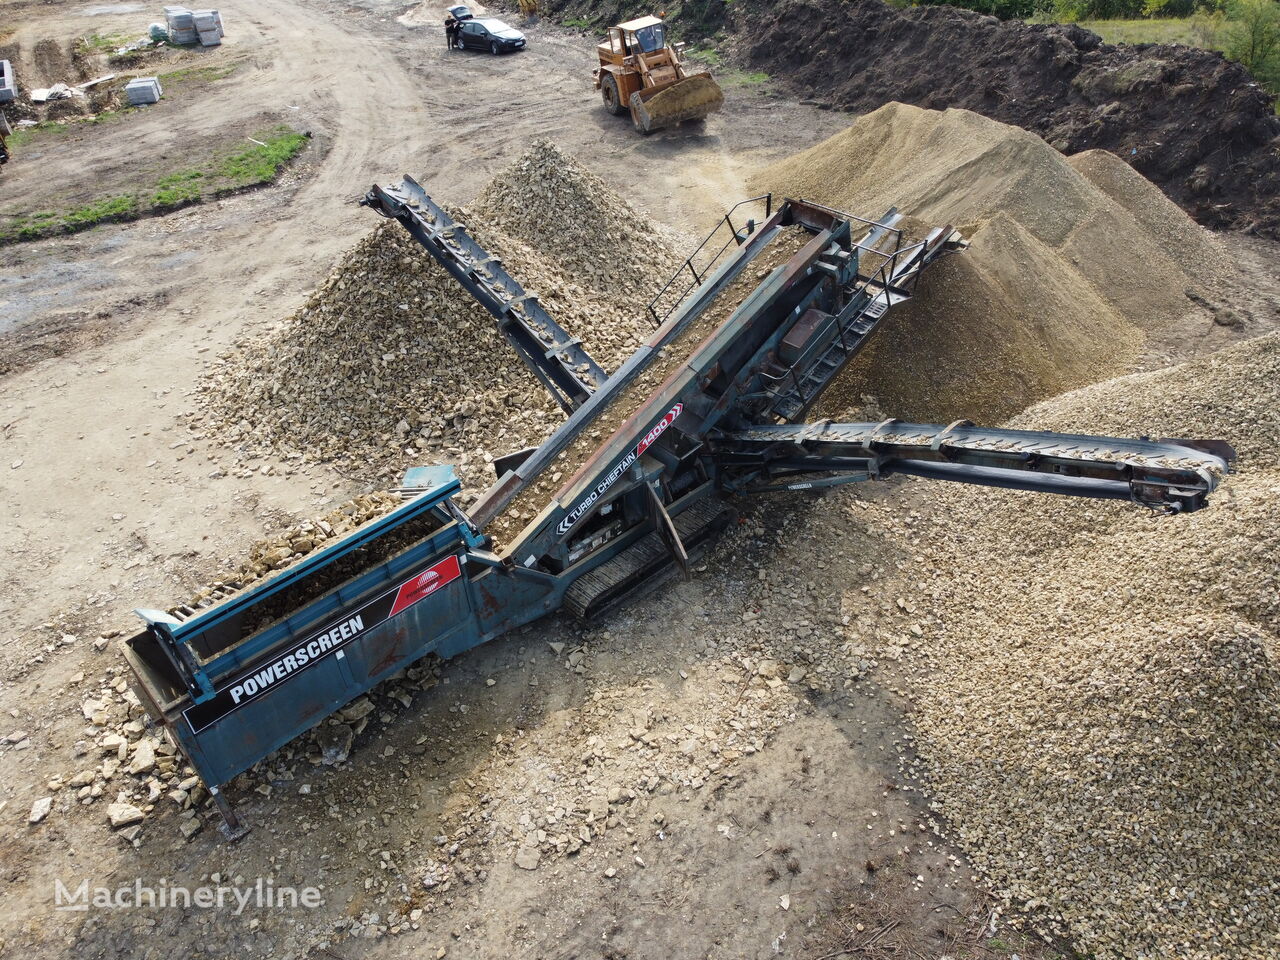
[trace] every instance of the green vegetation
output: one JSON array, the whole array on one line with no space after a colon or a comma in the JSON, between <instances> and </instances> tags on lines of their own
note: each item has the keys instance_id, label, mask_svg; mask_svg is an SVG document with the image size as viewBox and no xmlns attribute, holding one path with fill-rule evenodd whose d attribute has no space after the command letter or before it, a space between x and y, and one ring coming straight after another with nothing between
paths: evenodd
<instances>
[{"instance_id":1,"label":"green vegetation","mask_svg":"<svg viewBox=\"0 0 1280 960\"><path fill-rule=\"evenodd\" d=\"M688 57L712 67L719 66L722 62L723 58L720 52L713 47L707 46L688 49L686 52Z\"/></svg>"},{"instance_id":2,"label":"green vegetation","mask_svg":"<svg viewBox=\"0 0 1280 960\"><path fill-rule=\"evenodd\" d=\"M137 210L137 198L132 195L120 195L97 201L70 211L62 217L62 224L68 232L86 228L105 221L128 219L135 215Z\"/></svg>"},{"instance_id":3,"label":"green vegetation","mask_svg":"<svg viewBox=\"0 0 1280 960\"><path fill-rule=\"evenodd\" d=\"M174 209L273 182L284 168L306 145L308 137L283 124L254 134L250 148L216 151L198 166L166 174L158 179L150 189L105 197L75 208L18 215L0 215L0 244L86 229L104 222L129 220ZM66 124L43 124L20 133L58 136L69 128ZM30 135L24 141L16 134L8 142L17 151L30 142Z\"/></svg>"},{"instance_id":4,"label":"green vegetation","mask_svg":"<svg viewBox=\"0 0 1280 960\"><path fill-rule=\"evenodd\" d=\"M81 47L88 52L111 54L121 47L133 42L139 37L125 34L99 34L95 33L78 39Z\"/></svg>"},{"instance_id":5,"label":"green vegetation","mask_svg":"<svg viewBox=\"0 0 1280 960\"><path fill-rule=\"evenodd\" d=\"M914 6L937 5L945 5L956 6L995 16L1001 19L1029 19L1038 11L1038 0L888 0L892 5L902 8ZM1039 0L1040 4L1048 0Z\"/></svg>"},{"instance_id":6,"label":"green vegetation","mask_svg":"<svg viewBox=\"0 0 1280 960\"><path fill-rule=\"evenodd\" d=\"M55 137L65 133L69 128L68 124L52 121L44 121L32 127L20 127L12 134L6 138L6 144L9 151L15 153L43 137Z\"/></svg>"},{"instance_id":7,"label":"green vegetation","mask_svg":"<svg viewBox=\"0 0 1280 960\"><path fill-rule=\"evenodd\" d=\"M1097 34L1106 42L1111 44L1172 43L1222 50L1221 34L1226 21L1220 10L1212 14L1198 14L1192 17L1182 18L1096 20L1082 20L1079 25Z\"/></svg>"},{"instance_id":8,"label":"green vegetation","mask_svg":"<svg viewBox=\"0 0 1280 960\"><path fill-rule=\"evenodd\" d=\"M771 79L768 73L761 71L746 71L731 69L717 74L717 78L722 85L735 86L742 86L763 84Z\"/></svg>"},{"instance_id":9,"label":"green vegetation","mask_svg":"<svg viewBox=\"0 0 1280 960\"><path fill-rule=\"evenodd\" d=\"M593 22L584 18L576 17L570 17L563 20L563 24L567 27L584 30L590 30L594 28Z\"/></svg>"},{"instance_id":10,"label":"green vegetation","mask_svg":"<svg viewBox=\"0 0 1280 960\"><path fill-rule=\"evenodd\" d=\"M285 125L280 125L263 135L252 138L256 142L248 149L223 158L217 165L213 174L228 183L232 190L274 180L283 166L305 146L308 138Z\"/></svg>"},{"instance_id":11,"label":"green vegetation","mask_svg":"<svg viewBox=\"0 0 1280 960\"><path fill-rule=\"evenodd\" d=\"M1243 65L1273 92L1280 92L1280 4L1275 0L1235 0L1228 7L1229 26L1226 32L1226 55Z\"/></svg>"},{"instance_id":12,"label":"green vegetation","mask_svg":"<svg viewBox=\"0 0 1280 960\"><path fill-rule=\"evenodd\" d=\"M203 83L214 82L225 78L236 72L243 62L238 60L227 63L205 66L191 66L167 72L159 75L162 87L178 86L193 83Z\"/></svg>"},{"instance_id":13,"label":"green vegetation","mask_svg":"<svg viewBox=\"0 0 1280 960\"><path fill-rule=\"evenodd\" d=\"M198 201L201 197L201 187L199 182L205 175L203 171L193 169L168 175L157 181L155 191L151 198L152 206L158 209L179 207Z\"/></svg>"}]
</instances>

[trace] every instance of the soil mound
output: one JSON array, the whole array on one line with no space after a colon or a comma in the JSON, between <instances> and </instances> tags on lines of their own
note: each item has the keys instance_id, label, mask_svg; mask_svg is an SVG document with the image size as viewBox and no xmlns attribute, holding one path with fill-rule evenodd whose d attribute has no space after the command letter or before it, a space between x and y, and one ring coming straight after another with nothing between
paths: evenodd
<instances>
[{"instance_id":1,"label":"soil mound","mask_svg":"<svg viewBox=\"0 0 1280 960\"><path fill-rule=\"evenodd\" d=\"M1273 747L1280 732L1280 671L1276 663L1280 588L1270 535L1279 522L1280 336L1273 334L1161 372L1124 377L1041 403L1014 421L1015 426L1104 433L1227 438L1242 451L1237 470L1206 510L1184 517L1156 517L1116 505L997 491L930 487L926 493L944 524L935 528L922 593L933 597L927 644L936 658L918 703L923 755L939 807L978 864L1007 899L1029 905L1042 922L1070 933L1080 951L1101 957L1173 955L1239 957L1273 955L1280 946L1280 916L1267 891L1280 868L1280 758Z\"/></svg>"},{"instance_id":2,"label":"soil mound","mask_svg":"<svg viewBox=\"0 0 1280 960\"><path fill-rule=\"evenodd\" d=\"M1010 22L944 5L900 9L875 1L790 0L775 4L742 4L731 17L748 64L788 81L815 99L862 113L894 100L929 108L962 107L1036 133L1065 154L1102 148L1117 153L1207 227L1251 230L1268 237L1280 238L1280 165L1276 161L1280 122L1273 112L1274 99L1243 68L1210 51L1166 45L1111 46L1081 27Z\"/></svg>"},{"instance_id":3,"label":"soil mound","mask_svg":"<svg viewBox=\"0 0 1280 960\"><path fill-rule=\"evenodd\" d=\"M1143 349L1146 332L1169 328L1196 308L1185 292L1230 269L1214 238L1150 186L1145 192L1105 162L1090 157L1081 164L1127 201L1118 201L1035 135L963 110L932 111L897 103L883 106L822 143L765 169L752 184L757 189L812 199L863 215L879 215L892 204L924 221L957 225L972 241L971 249L927 272L914 300L906 305L824 399L824 411L833 416L869 393L895 415L948 420L960 416L989 421L1005 418L1035 401L1131 368ZM1148 207L1137 217L1129 206Z\"/></svg>"},{"instance_id":4,"label":"soil mound","mask_svg":"<svg viewBox=\"0 0 1280 960\"><path fill-rule=\"evenodd\" d=\"M298 456L335 463L342 471L367 480L392 481L408 466L431 462L457 462L465 484L475 492L492 482L491 458L537 443L562 420L561 412L499 333L492 318L396 223L384 223L354 247L297 314L222 358L200 387L203 407L198 417L210 434L246 455ZM458 214L474 235L608 369L630 354L649 332L643 305L678 262L673 239L663 234L569 158L543 143L535 147L483 193L474 211Z\"/></svg>"}]
</instances>

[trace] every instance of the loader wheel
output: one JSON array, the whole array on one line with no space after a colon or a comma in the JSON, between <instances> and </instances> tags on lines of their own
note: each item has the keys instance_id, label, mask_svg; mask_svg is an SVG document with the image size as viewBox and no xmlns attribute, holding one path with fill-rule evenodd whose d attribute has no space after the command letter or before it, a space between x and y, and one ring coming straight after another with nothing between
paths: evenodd
<instances>
[{"instance_id":1,"label":"loader wheel","mask_svg":"<svg viewBox=\"0 0 1280 960\"><path fill-rule=\"evenodd\" d=\"M605 106L609 113L615 116L621 115L625 109L621 102L616 78L611 74L606 74L601 85L602 98Z\"/></svg>"}]
</instances>

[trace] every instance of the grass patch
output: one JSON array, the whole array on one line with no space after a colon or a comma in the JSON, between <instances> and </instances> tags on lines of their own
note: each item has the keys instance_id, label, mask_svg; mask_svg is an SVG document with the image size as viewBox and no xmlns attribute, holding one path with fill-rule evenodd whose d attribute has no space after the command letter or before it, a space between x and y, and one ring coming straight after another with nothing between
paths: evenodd
<instances>
[{"instance_id":1,"label":"grass patch","mask_svg":"<svg viewBox=\"0 0 1280 960\"><path fill-rule=\"evenodd\" d=\"M151 205L158 209L180 207L200 200L202 195L200 180L205 176L204 171L194 169L164 176L156 184L155 191L151 198Z\"/></svg>"},{"instance_id":2,"label":"grass patch","mask_svg":"<svg viewBox=\"0 0 1280 960\"><path fill-rule=\"evenodd\" d=\"M104 222L117 222L165 212L274 182L286 165L303 150L309 138L282 124L254 134L248 148L224 148L213 153L202 164L162 175L147 189L105 197L74 208L0 217L0 244L83 230ZM55 124L61 131L65 133L66 125Z\"/></svg>"},{"instance_id":3,"label":"grass patch","mask_svg":"<svg viewBox=\"0 0 1280 960\"><path fill-rule=\"evenodd\" d=\"M719 66L723 60L721 53L713 47L700 47L698 48L688 49L686 53L688 57L711 67Z\"/></svg>"},{"instance_id":4,"label":"grass patch","mask_svg":"<svg viewBox=\"0 0 1280 960\"><path fill-rule=\"evenodd\" d=\"M48 137L56 137L66 133L69 128L69 124L52 121L44 121L32 127L20 127L6 138L6 146L11 154L18 152L24 147Z\"/></svg>"},{"instance_id":5,"label":"grass patch","mask_svg":"<svg viewBox=\"0 0 1280 960\"><path fill-rule=\"evenodd\" d=\"M79 42L83 49L89 52L107 54L113 54L116 50L133 42L140 37L123 34L100 34L96 33L79 38Z\"/></svg>"},{"instance_id":6,"label":"grass patch","mask_svg":"<svg viewBox=\"0 0 1280 960\"><path fill-rule=\"evenodd\" d=\"M253 138L259 141L248 149L224 158L216 167L216 175L231 184L233 189L270 181L277 176L281 168L291 160L306 144L308 138L285 125L281 125L266 133Z\"/></svg>"},{"instance_id":7,"label":"grass patch","mask_svg":"<svg viewBox=\"0 0 1280 960\"><path fill-rule=\"evenodd\" d=\"M1195 25L1192 18L1165 18L1161 19L1121 19L1081 21L1078 25L1097 34L1108 44L1140 44L1145 43L1176 44L1222 50L1222 45L1214 38L1206 37Z\"/></svg>"},{"instance_id":8,"label":"grass patch","mask_svg":"<svg viewBox=\"0 0 1280 960\"><path fill-rule=\"evenodd\" d=\"M592 22L584 18L575 17L565 18L563 24L568 27L584 30L590 30L594 28Z\"/></svg>"},{"instance_id":9,"label":"grass patch","mask_svg":"<svg viewBox=\"0 0 1280 960\"><path fill-rule=\"evenodd\" d=\"M730 69L716 73L714 77L723 86L755 86L767 83L771 78L769 74L763 71L747 71Z\"/></svg>"},{"instance_id":10,"label":"grass patch","mask_svg":"<svg viewBox=\"0 0 1280 960\"><path fill-rule=\"evenodd\" d=\"M218 81L230 76L241 66L241 61L233 61L229 63L204 66L192 66L163 73L158 76L162 86L179 86L196 83L209 83Z\"/></svg>"},{"instance_id":11,"label":"grass patch","mask_svg":"<svg viewBox=\"0 0 1280 960\"><path fill-rule=\"evenodd\" d=\"M129 218L136 213L138 206L137 196L132 195L119 195L94 202L66 213L62 218L62 224L69 232L90 227L102 222Z\"/></svg>"}]
</instances>

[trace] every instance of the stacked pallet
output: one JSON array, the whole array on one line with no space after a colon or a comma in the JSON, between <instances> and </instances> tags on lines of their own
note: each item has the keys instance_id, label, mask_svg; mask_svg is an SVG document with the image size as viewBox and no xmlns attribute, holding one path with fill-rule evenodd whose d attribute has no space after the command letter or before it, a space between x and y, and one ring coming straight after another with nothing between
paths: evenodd
<instances>
[{"instance_id":1,"label":"stacked pallet","mask_svg":"<svg viewBox=\"0 0 1280 960\"><path fill-rule=\"evenodd\" d=\"M219 11L210 9L200 10L193 10L180 6L166 6L164 10L169 37L172 43L180 45L199 43L203 46L214 46L219 45L224 34L223 25Z\"/></svg>"},{"instance_id":2,"label":"stacked pallet","mask_svg":"<svg viewBox=\"0 0 1280 960\"><path fill-rule=\"evenodd\" d=\"M137 106L157 103L163 94L157 77L140 77L128 82L125 87L125 93L131 106Z\"/></svg>"},{"instance_id":3,"label":"stacked pallet","mask_svg":"<svg viewBox=\"0 0 1280 960\"><path fill-rule=\"evenodd\" d=\"M198 37L202 46L215 46L220 45L223 32L221 17L217 10L196 10L193 15Z\"/></svg>"},{"instance_id":4,"label":"stacked pallet","mask_svg":"<svg viewBox=\"0 0 1280 960\"><path fill-rule=\"evenodd\" d=\"M9 102L16 98L17 90L16 82L10 60L0 60L0 103Z\"/></svg>"},{"instance_id":5,"label":"stacked pallet","mask_svg":"<svg viewBox=\"0 0 1280 960\"><path fill-rule=\"evenodd\" d=\"M196 43L198 38L192 11L184 7L178 6L166 6L164 10L167 28L170 42L181 45Z\"/></svg>"}]
</instances>

